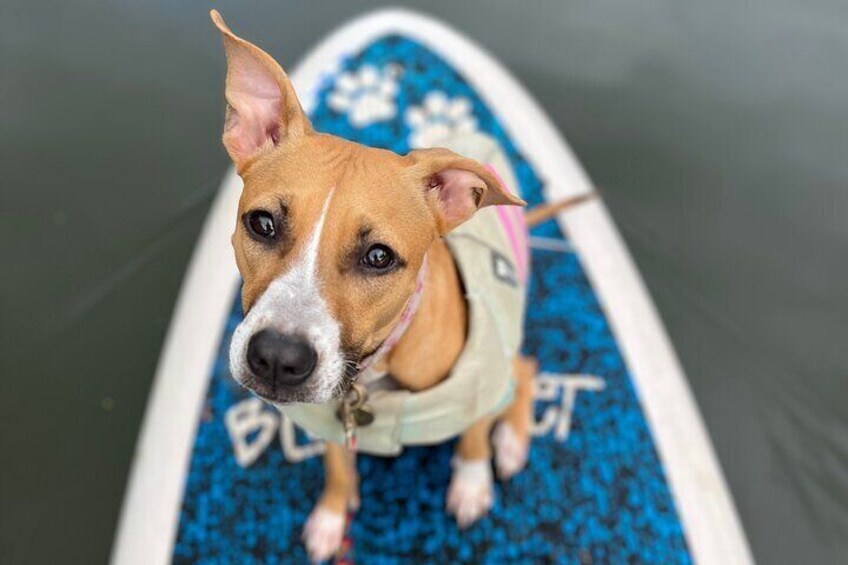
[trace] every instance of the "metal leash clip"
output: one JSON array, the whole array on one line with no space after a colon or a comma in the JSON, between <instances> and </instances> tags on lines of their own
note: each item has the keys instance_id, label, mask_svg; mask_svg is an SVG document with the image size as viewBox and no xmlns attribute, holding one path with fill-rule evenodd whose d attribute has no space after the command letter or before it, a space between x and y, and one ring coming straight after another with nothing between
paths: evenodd
<instances>
[{"instance_id":1,"label":"metal leash clip","mask_svg":"<svg viewBox=\"0 0 848 565\"><path fill-rule=\"evenodd\" d=\"M374 421L374 415L372 409L366 403L368 395L365 386L357 382L353 382L346 393L337 412L337 416L341 421L344 428L346 448L351 449L355 448L355 438L356 428L369 425Z\"/></svg>"}]
</instances>

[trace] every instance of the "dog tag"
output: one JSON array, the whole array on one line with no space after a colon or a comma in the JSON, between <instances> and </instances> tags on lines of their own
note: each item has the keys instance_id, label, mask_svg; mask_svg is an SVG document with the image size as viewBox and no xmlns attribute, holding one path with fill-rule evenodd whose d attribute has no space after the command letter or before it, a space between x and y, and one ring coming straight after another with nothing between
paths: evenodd
<instances>
[{"instance_id":1,"label":"dog tag","mask_svg":"<svg viewBox=\"0 0 848 565\"><path fill-rule=\"evenodd\" d=\"M347 435L352 433L356 427L366 426L370 424L374 421L374 416L372 408L366 404L367 396L367 391L363 385L359 383L353 383L342 401L337 412L337 416L343 424Z\"/></svg>"},{"instance_id":2,"label":"dog tag","mask_svg":"<svg viewBox=\"0 0 848 565\"><path fill-rule=\"evenodd\" d=\"M357 426L361 427L370 425L374 420L375 417L372 408L366 404L363 404L353 411L352 415Z\"/></svg>"}]
</instances>

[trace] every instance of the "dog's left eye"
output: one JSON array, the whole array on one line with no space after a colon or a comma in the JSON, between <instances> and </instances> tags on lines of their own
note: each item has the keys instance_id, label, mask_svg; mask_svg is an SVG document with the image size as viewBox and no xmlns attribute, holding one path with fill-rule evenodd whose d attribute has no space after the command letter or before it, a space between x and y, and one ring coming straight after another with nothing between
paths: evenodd
<instances>
[{"instance_id":1,"label":"dog's left eye","mask_svg":"<svg viewBox=\"0 0 848 565\"><path fill-rule=\"evenodd\" d=\"M273 239L276 235L276 231L274 217L268 212L263 210L259 210L248 213L246 220L247 227L251 234L264 239Z\"/></svg>"},{"instance_id":2,"label":"dog's left eye","mask_svg":"<svg viewBox=\"0 0 848 565\"><path fill-rule=\"evenodd\" d=\"M387 246L380 244L375 244L368 248L368 249L362 258L362 263L369 268L377 270L383 270L387 269L393 265L395 261L395 256L393 251Z\"/></svg>"}]
</instances>

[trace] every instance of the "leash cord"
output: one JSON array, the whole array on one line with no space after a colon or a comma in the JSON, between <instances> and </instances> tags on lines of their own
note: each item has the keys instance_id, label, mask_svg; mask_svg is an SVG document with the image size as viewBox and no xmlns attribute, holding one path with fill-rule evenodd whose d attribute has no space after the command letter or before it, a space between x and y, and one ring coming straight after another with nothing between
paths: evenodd
<instances>
[{"instance_id":1,"label":"leash cord","mask_svg":"<svg viewBox=\"0 0 848 565\"><path fill-rule=\"evenodd\" d=\"M357 437L356 433L359 423L358 418L363 418L362 411L367 398L367 391L363 385L353 380L350 385L342 401L339 412L339 416L344 427L345 445L351 467L356 474ZM342 542L333 560L336 565L354 565L354 541L351 532L352 523L355 516L355 510L350 503L347 511Z\"/></svg>"}]
</instances>

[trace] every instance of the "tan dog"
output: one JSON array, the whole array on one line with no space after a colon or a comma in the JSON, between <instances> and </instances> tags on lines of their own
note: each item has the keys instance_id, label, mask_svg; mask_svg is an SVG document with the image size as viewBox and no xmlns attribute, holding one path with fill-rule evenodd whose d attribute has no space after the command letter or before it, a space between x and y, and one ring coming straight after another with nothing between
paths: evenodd
<instances>
[{"instance_id":1,"label":"tan dog","mask_svg":"<svg viewBox=\"0 0 848 565\"><path fill-rule=\"evenodd\" d=\"M400 386L413 391L426 390L447 378L465 345L468 312L458 271L442 236L470 218L480 208L492 205L524 205L483 165L444 149L417 150L403 156L314 132L284 71L266 52L233 34L214 10L211 18L222 34L228 62L226 86L227 111L223 142L244 182L237 226L232 239L237 264L244 281L242 300L246 315L232 339L231 366L236 380L276 406L294 402L323 403L339 399L360 361L378 349L392 331L416 287L418 274L426 255L427 267L420 307L397 345L380 362ZM447 507L461 526L468 526L488 511L493 501L490 436L496 417L484 417L465 430L457 444L453 478L448 492ZM357 504L357 477L343 446L328 443L325 458L326 480L324 492L303 531L310 558L320 560L330 557L342 541L345 508ZM495 437L495 461L500 478L509 478L527 463L534 363L519 357L514 360L515 401L499 418L501 423Z\"/></svg>"}]
</instances>

